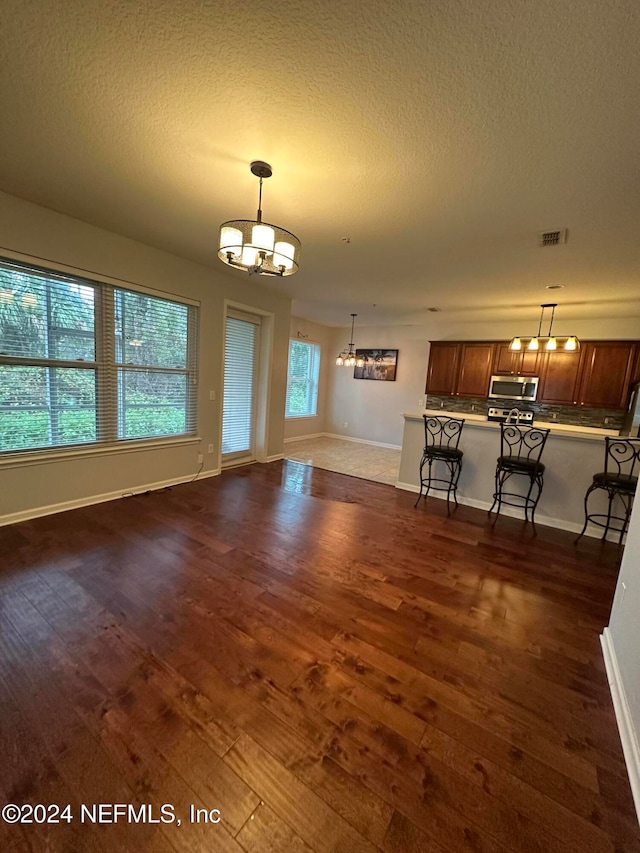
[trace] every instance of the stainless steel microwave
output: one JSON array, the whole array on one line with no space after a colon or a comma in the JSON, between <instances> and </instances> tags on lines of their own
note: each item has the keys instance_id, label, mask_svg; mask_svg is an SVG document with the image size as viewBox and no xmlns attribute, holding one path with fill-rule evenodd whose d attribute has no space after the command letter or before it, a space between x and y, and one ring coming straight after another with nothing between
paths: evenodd
<instances>
[{"instance_id":1,"label":"stainless steel microwave","mask_svg":"<svg viewBox=\"0 0 640 853\"><path fill-rule=\"evenodd\" d=\"M494 398L533 402L536 400L539 378L535 377L503 376L494 376L491 377L489 388L488 396Z\"/></svg>"}]
</instances>

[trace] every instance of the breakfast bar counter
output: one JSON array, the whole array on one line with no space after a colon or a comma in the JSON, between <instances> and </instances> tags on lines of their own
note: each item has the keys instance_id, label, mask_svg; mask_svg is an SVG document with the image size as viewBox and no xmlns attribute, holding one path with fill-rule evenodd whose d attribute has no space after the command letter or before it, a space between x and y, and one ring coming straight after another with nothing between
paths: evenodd
<instances>
[{"instance_id":1,"label":"breakfast bar counter","mask_svg":"<svg viewBox=\"0 0 640 853\"><path fill-rule=\"evenodd\" d=\"M584 496L592 481L593 474L604 469L605 435L616 436L618 431L535 421L534 427L549 428L550 432L541 460L545 465L544 486L536 514L536 524L543 524L579 533L584 523ZM423 415L464 418L465 422L459 445L464 454L458 489L458 503L488 510L493 501L495 467L497 458L500 454L500 423L488 421L483 415L457 413L440 410L428 410L403 413L404 429L401 458L397 487L419 493L419 466L425 442ZM502 513L524 519L524 511L503 505ZM606 512L606 496L596 493L591 498L594 507L600 504ZM429 498L446 498L446 493L431 490ZM587 534L602 536L602 530L595 527L587 530Z\"/></svg>"}]
</instances>

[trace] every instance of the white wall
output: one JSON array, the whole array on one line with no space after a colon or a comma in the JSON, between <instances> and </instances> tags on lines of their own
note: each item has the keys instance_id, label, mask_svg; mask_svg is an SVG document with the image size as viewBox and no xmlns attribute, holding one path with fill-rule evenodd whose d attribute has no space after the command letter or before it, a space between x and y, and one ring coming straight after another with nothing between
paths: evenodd
<instances>
[{"instance_id":1,"label":"white wall","mask_svg":"<svg viewBox=\"0 0 640 853\"><path fill-rule=\"evenodd\" d=\"M332 349L333 330L328 327L300 318L292 317L290 324L290 338L303 340L312 343L319 344L321 353L317 413L315 417L295 418L285 418L284 434L285 440L297 438L324 432L325 428L327 403L331 378L331 371L337 352Z\"/></svg>"},{"instance_id":2,"label":"white wall","mask_svg":"<svg viewBox=\"0 0 640 853\"><path fill-rule=\"evenodd\" d=\"M283 451L284 418L290 313L290 300L269 290L263 276L257 281L242 273L229 271L215 259L215 223L212 223L212 268L206 267L95 227L0 192L0 254L12 252L32 256L35 262L47 266L47 260L83 271L89 277L93 273L200 301L198 431L201 443L104 455L97 454L0 469L0 516L26 516L43 507L74 502L87 502L94 496L138 490L145 485L195 476L198 468L197 453L204 452L204 473L219 470L221 394L222 389L224 304L226 299L273 315L273 345L267 392L268 401L265 456L276 456ZM207 454L208 444L214 444L214 454ZM216 401L209 401L210 391L215 391Z\"/></svg>"},{"instance_id":3,"label":"white wall","mask_svg":"<svg viewBox=\"0 0 640 853\"><path fill-rule=\"evenodd\" d=\"M401 446L404 423L400 413L404 411L414 411L419 407L418 401L424 399L430 340L509 340L517 329L512 322L492 322L489 316L486 320L470 323L461 323L444 313L435 315L432 323L418 326L374 327L356 327L354 332L355 344L357 348L387 348L399 350L397 377L396 382L384 382L353 380L353 369L334 367L330 377L326 422L326 432ZM636 317L571 322L571 332L585 339L638 339L638 321ZM349 342L350 327L333 331L333 344L337 353Z\"/></svg>"},{"instance_id":4,"label":"white wall","mask_svg":"<svg viewBox=\"0 0 640 853\"><path fill-rule=\"evenodd\" d=\"M623 691L626 698L628 716L626 721L620 719L620 707L616 707L622 735L637 810L640 819L640 614L640 496L636 495L611 613L608 632Z\"/></svg>"},{"instance_id":5,"label":"white wall","mask_svg":"<svg viewBox=\"0 0 640 853\"><path fill-rule=\"evenodd\" d=\"M397 446L401 446L404 423L401 415L402 411L418 409L418 399L424 400L424 390L429 344L422 327L363 327L355 330L354 335L356 348L399 349L395 382L353 379L353 368L332 366L330 394L327 409L327 432L339 435L344 435ZM346 330L335 330L333 336L336 353L343 349L349 340L350 328Z\"/></svg>"}]
</instances>

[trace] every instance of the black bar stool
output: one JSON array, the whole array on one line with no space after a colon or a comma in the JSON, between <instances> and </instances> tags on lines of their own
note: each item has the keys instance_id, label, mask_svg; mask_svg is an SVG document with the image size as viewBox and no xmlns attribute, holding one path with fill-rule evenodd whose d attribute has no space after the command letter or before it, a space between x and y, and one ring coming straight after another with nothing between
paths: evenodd
<instances>
[{"instance_id":1,"label":"black bar stool","mask_svg":"<svg viewBox=\"0 0 640 853\"><path fill-rule=\"evenodd\" d=\"M420 492L414 508L418 505L423 492L423 488L426 488L424 495L425 501L431 488L442 491L447 491L447 511L449 515L449 498L452 493L457 507L457 487L462 465L463 452L458 447L461 434L465 419L460 419L441 416L431 416L423 415L425 434L425 445L420 465ZM444 463L448 471L449 477L432 477L432 463L439 460ZM425 465L429 467L426 478L424 474Z\"/></svg>"},{"instance_id":2,"label":"black bar stool","mask_svg":"<svg viewBox=\"0 0 640 853\"><path fill-rule=\"evenodd\" d=\"M497 519L503 504L525 509L525 522L529 522L529 510L531 514L531 521L535 531L534 515L542 491L545 466L540 460L550 430L518 424L501 423L501 454L498 458L495 475L495 490L489 514L491 514L497 502L498 506L494 525ZM529 478L529 488L526 495L505 491L505 485L513 475L523 475Z\"/></svg>"},{"instance_id":3,"label":"black bar stool","mask_svg":"<svg viewBox=\"0 0 640 853\"><path fill-rule=\"evenodd\" d=\"M610 529L620 533L619 540L620 545L627 528L633 504L634 496L638 482L638 470L640 466L640 438L629 439L605 437L605 456L604 471L594 475L592 484L586 492L584 501L585 513L585 521L581 532L575 540L575 545L584 534L589 522L604 528L603 541ZM588 513L588 497L597 489L605 490L608 494L608 513ZM613 515L613 503L616 496L620 497L625 515ZM612 522L620 524L612 528Z\"/></svg>"}]
</instances>

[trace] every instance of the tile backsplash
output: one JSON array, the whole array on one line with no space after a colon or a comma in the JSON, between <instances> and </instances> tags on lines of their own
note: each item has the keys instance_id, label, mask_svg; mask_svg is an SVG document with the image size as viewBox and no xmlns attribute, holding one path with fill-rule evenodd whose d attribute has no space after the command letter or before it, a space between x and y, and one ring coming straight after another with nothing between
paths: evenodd
<instances>
[{"instance_id":1,"label":"tile backsplash","mask_svg":"<svg viewBox=\"0 0 640 853\"><path fill-rule=\"evenodd\" d=\"M545 422L554 421L554 413L556 423L617 430L621 429L624 413L618 410L613 410L568 406L554 405L514 401L513 405L524 410L534 411L534 419ZM444 410L463 413L486 414L488 407L510 408L508 400L487 398L474 398L444 395L427 394L426 408L431 409L443 408Z\"/></svg>"}]
</instances>

